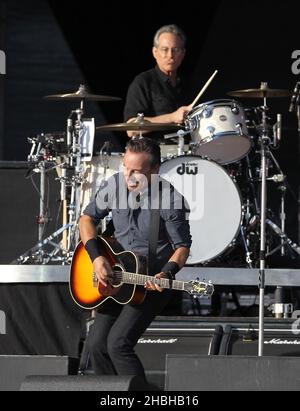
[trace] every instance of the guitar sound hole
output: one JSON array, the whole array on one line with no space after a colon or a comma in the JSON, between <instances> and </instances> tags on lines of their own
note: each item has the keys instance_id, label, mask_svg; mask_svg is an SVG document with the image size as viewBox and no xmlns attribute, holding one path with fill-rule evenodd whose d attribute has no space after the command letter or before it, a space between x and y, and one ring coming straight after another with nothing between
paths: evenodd
<instances>
[{"instance_id":1,"label":"guitar sound hole","mask_svg":"<svg viewBox=\"0 0 300 411\"><path fill-rule=\"evenodd\" d=\"M121 274L123 270L122 269L120 266L114 266L113 269L115 274L114 276L113 285L115 286L119 286L121 283Z\"/></svg>"}]
</instances>

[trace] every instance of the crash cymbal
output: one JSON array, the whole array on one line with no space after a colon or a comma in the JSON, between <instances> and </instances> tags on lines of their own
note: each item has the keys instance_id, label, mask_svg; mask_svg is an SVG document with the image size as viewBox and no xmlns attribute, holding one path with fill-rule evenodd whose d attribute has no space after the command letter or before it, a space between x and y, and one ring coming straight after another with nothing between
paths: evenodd
<instances>
[{"instance_id":1,"label":"crash cymbal","mask_svg":"<svg viewBox=\"0 0 300 411\"><path fill-rule=\"evenodd\" d=\"M257 89L249 89L232 91L227 94L234 97L249 98L277 98L288 97L292 95L292 93L290 90L278 89L272 89L267 86L267 83L262 83L261 87Z\"/></svg>"},{"instance_id":2,"label":"crash cymbal","mask_svg":"<svg viewBox=\"0 0 300 411\"><path fill-rule=\"evenodd\" d=\"M50 95L43 97L47 100L63 101L66 100L80 100L99 101L108 102L119 101L123 99L120 99L122 98L109 96L101 95L90 94L86 89L84 85L80 85L80 86L77 92L71 93L62 94Z\"/></svg>"},{"instance_id":3,"label":"crash cymbal","mask_svg":"<svg viewBox=\"0 0 300 411\"><path fill-rule=\"evenodd\" d=\"M143 121L139 121L135 122L127 123L111 124L98 127L96 129L97 132L106 131L136 131L138 132L143 131L152 132L159 131L172 130L176 131L182 129L182 126L171 123L153 123L144 119Z\"/></svg>"}]
</instances>

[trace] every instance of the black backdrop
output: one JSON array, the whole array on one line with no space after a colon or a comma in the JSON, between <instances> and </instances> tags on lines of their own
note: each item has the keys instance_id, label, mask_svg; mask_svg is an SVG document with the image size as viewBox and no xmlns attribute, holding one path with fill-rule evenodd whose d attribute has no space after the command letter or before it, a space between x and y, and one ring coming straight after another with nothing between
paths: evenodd
<instances>
[{"instance_id":1,"label":"black backdrop","mask_svg":"<svg viewBox=\"0 0 300 411\"><path fill-rule=\"evenodd\" d=\"M268 81L271 87L292 89L298 78L292 71L292 51L299 49L299 17L300 5L293 0L281 2L252 0L199 2L191 1L181 5L167 0L140 3L117 0L109 2L87 0L83 3L52 0L0 0L2 6L0 46L7 54L7 73L1 80L4 85L0 90L1 97L4 101L4 114L1 118L0 137L0 160L25 160L30 150L26 137L39 133L64 130L67 116L74 105L69 103L47 102L41 98L48 94L75 91L80 83L85 82L93 92L118 96L125 98L128 85L137 73L147 69L153 65L151 50L153 34L161 25L174 22L181 26L188 35L188 50L183 69L191 81L187 103L191 101L215 69L219 68L219 74L200 102L227 97L227 91L243 88L259 87L261 81ZM289 180L294 196L288 194L287 233L296 241L298 237L297 197L299 181L299 141L296 125L296 116L288 113L289 99L268 100L272 116L282 112L284 127L284 141L276 156ZM86 113L96 118L96 125L122 121L123 103L88 104ZM96 145L98 149L108 137L114 140L116 150L122 149L126 139L124 135L115 135L97 137ZM246 107L260 106L261 100L241 100ZM271 196L270 200L276 212L278 201Z\"/></svg>"},{"instance_id":2,"label":"black backdrop","mask_svg":"<svg viewBox=\"0 0 300 411\"><path fill-rule=\"evenodd\" d=\"M243 88L258 87L261 81L268 81L271 87L292 89L297 79L291 69L293 51L299 49L298 34L298 21L300 6L297 2L290 0L283 2L248 0L234 1L192 2L179 6L167 0L153 1L140 5L135 2L116 0L112 2L86 0L84 4L75 2L52 0L0 0L0 4L7 7L0 25L4 27L0 45L7 55L7 73L5 77L5 86L1 93L5 95L4 134L4 151L1 155L3 160L25 160L29 150L26 137L31 134L65 129L66 116L75 105L42 101L44 95L76 90L80 82L86 82L94 92L119 96L125 98L128 86L136 74L151 67L153 63L151 52L153 34L162 24L175 22L186 31L188 38L188 50L183 69L190 79L190 94L187 98L187 104L195 96L215 69L219 68L219 74L200 102L214 99L225 98L228 91ZM97 126L106 122L122 121L123 103L91 105L87 109L88 115L95 115ZM297 140L295 116L288 114L288 100L281 99L269 101L273 113L283 113L285 126L289 129L289 145ZM245 106L256 106L262 103L258 100L242 100ZM116 135L116 139L122 144L126 141L124 136ZM288 149L286 154L291 155L295 151Z\"/></svg>"}]
</instances>

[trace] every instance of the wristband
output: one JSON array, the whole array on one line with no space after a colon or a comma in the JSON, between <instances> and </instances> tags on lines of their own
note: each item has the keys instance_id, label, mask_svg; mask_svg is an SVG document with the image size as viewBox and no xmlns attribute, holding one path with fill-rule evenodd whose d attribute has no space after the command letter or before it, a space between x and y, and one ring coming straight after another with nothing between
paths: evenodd
<instances>
[{"instance_id":1,"label":"wristband","mask_svg":"<svg viewBox=\"0 0 300 411\"><path fill-rule=\"evenodd\" d=\"M179 265L175 262L173 261L168 261L161 270L163 272L166 274L173 280L175 279L175 276L176 274L180 269Z\"/></svg>"},{"instance_id":2,"label":"wristband","mask_svg":"<svg viewBox=\"0 0 300 411\"><path fill-rule=\"evenodd\" d=\"M94 238L92 238L87 241L85 245L85 248L92 262L94 262L95 259L101 255L98 248L98 240Z\"/></svg>"}]
</instances>

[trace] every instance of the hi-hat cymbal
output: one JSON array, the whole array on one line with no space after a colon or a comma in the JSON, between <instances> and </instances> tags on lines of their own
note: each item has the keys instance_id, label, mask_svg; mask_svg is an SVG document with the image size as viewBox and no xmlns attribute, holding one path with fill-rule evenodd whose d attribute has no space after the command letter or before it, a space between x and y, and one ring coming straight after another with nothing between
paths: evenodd
<instances>
[{"instance_id":1,"label":"hi-hat cymbal","mask_svg":"<svg viewBox=\"0 0 300 411\"><path fill-rule=\"evenodd\" d=\"M139 132L144 131L150 132L161 131L172 130L176 131L181 129L184 127L182 126L171 123L153 123L147 120L138 121L129 123L125 123L111 124L98 127L96 129L97 132L106 131L135 131Z\"/></svg>"},{"instance_id":2,"label":"hi-hat cymbal","mask_svg":"<svg viewBox=\"0 0 300 411\"><path fill-rule=\"evenodd\" d=\"M232 91L228 93L227 94L234 97L251 98L274 98L287 97L291 96L292 92L290 90L278 89L272 89L267 86L262 85L261 88L255 89L249 89Z\"/></svg>"},{"instance_id":3,"label":"hi-hat cymbal","mask_svg":"<svg viewBox=\"0 0 300 411\"><path fill-rule=\"evenodd\" d=\"M97 101L110 102L123 100L121 99L122 98L109 96L101 95L90 94L86 89L84 85L80 85L79 89L76 92L72 93L58 94L54 95L50 95L43 97L47 100L63 101L66 100L82 100Z\"/></svg>"}]
</instances>

